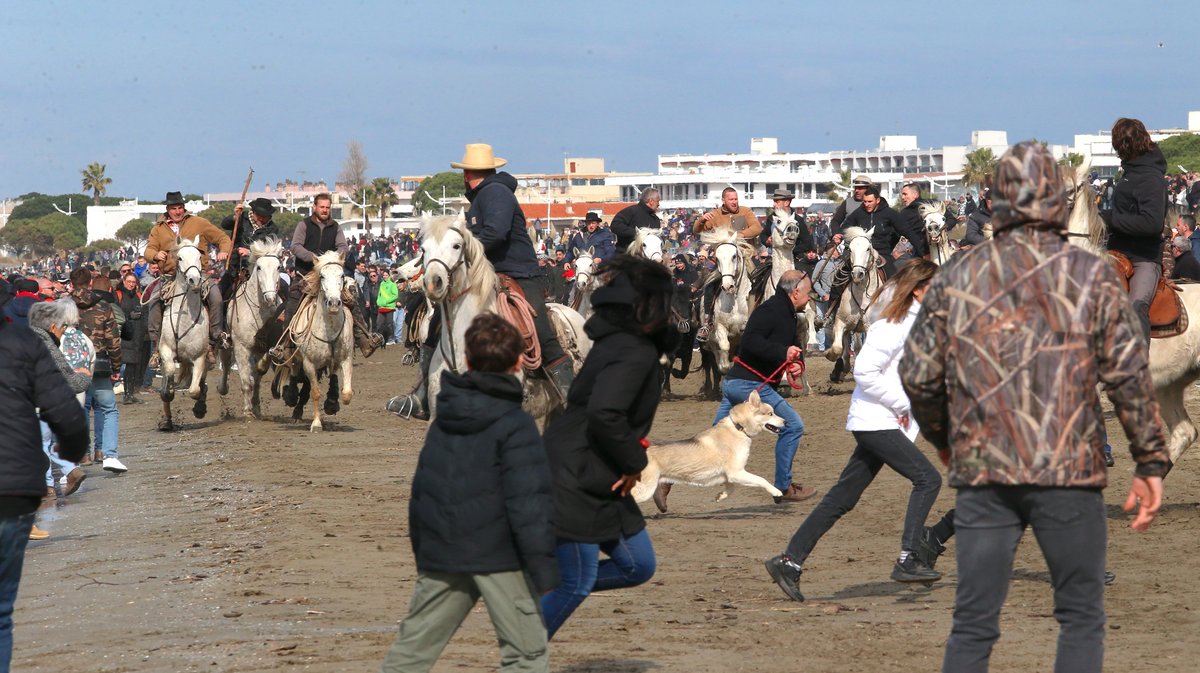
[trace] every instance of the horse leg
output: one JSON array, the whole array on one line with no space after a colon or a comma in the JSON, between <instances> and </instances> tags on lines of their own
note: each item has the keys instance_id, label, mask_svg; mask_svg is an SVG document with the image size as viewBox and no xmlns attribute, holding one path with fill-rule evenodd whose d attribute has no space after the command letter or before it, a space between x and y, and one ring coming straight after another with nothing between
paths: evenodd
<instances>
[{"instance_id":1,"label":"horse leg","mask_svg":"<svg viewBox=\"0 0 1200 673\"><path fill-rule=\"evenodd\" d=\"M715 341L718 351L717 366L722 375L727 373L731 365L729 354L730 344L728 332L724 326L719 324L715 330Z\"/></svg>"},{"instance_id":2,"label":"horse leg","mask_svg":"<svg viewBox=\"0 0 1200 673\"><path fill-rule=\"evenodd\" d=\"M201 394L200 385L203 379L203 375L207 370L207 351L203 351L192 366L191 377L191 381L188 392L189 396L194 400L199 399Z\"/></svg>"},{"instance_id":3,"label":"horse leg","mask_svg":"<svg viewBox=\"0 0 1200 673\"><path fill-rule=\"evenodd\" d=\"M353 400L352 379L352 357L346 357L340 364L340 395L342 404L348 404Z\"/></svg>"},{"instance_id":4,"label":"horse leg","mask_svg":"<svg viewBox=\"0 0 1200 673\"><path fill-rule=\"evenodd\" d=\"M207 401L208 385L202 373L199 388L200 394L193 406L193 414L198 419L204 418L207 413Z\"/></svg>"},{"instance_id":5,"label":"horse leg","mask_svg":"<svg viewBox=\"0 0 1200 673\"><path fill-rule=\"evenodd\" d=\"M1176 464L1183 454L1197 438L1197 428L1191 420L1184 405L1184 393L1187 387L1191 382L1185 379L1184 382L1175 382L1156 391L1156 395L1160 404L1160 408L1165 427L1168 450L1172 464Z\"/></svg>"},{"instance_id":6,"label":"horse leg","mask_svg":"<svg viewBox=\"0 0 1200 673\"><path fill-rule=\"evenodd\" d=\"M830 345L825 354L826 359L832 362L837 362L841 357L843 349L843 334L845 331L845 326L840 317L841 316L834 316L832 324L832 331L829 337L828 341ZM828 321L825 329L829 329Z\"/></svg>"},{"instance_id":7,"label":"horse leg","mask_svg":"<svg viewBox=\"0 0 1200 673\"><path fill-rule=\"evenodd\" d=\"M218 357L221 364L221 375L217 388L219 396L224 396L228 394L228 385L229 373L233 359L231 350L220 350ZM239 371L242 369L239 364Z\"/></svg>"},{"instance_id":8,"label":"horse leg","mask_svg":"<svg viewBox=\"0 0 1200 673\"><path fill-rule=\"evenodd\" d=\"M319 432L323 429L320 416L321 412L322 396L322 390L319 384L318 374L314 365L306 359L303 364L303 368L309 384L309 391L312 401L314 418L310 426L310 432Z\"/></svg>"},{"instance_id":9,"label":"horse leg","mask_svg":"<svg viewBox=\"0 0 1200 673\"><path fill-rule=\"evenodd\" d=\"M326 415L331 416L336 414L340 409L340 405L336 391L338 387L338 374L335 373L330 375L328 383L329 388L324 401L323 409Z\"/></svg>"}]
</instances>

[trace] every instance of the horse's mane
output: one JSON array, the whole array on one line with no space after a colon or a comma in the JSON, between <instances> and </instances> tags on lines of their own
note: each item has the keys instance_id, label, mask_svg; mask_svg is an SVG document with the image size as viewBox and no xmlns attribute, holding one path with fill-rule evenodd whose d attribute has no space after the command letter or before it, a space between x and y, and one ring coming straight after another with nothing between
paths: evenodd
<instances>
[{"instance_id":1,"label":"horse's mane","mask_svg":"<svg viewBox=\"0 0 1200 673\"><path fill-rule=\"evenodd\" d=\"M467 282L471 292L481 303L495 296L499 281L492 265L487 259L482 243L465 227L465 219L462 212L455 215L428 217L422 221L422 237L429 237L440 240L455 226L463 238L463 256L467 273Z\"/></svg>"},{"instance_id":2,"label":"horse's mane","mask_svg":"<svg viewBox=\"0 0 1200 673\"><path fill-rule=\"evenodd\" d=\"M172 244L170 252L178 258L178 251L183 248L188 247L195 247L199 248L199 241L197 240L184 238L177 236L175 240ZM200 252L203 256L203 251Z\"/></svg>"},{"instance_id":3,"label":"horse's mane","mask_svg":"<svg viewBox=\"0 0 1200 673\"><path fill-rule=\"evenodd\" d=\"M700 237L701 242L707 245L713 246L725 243L735 243L745 262L750 262L755 253L754 247L745 240L738 236L735 230L723 228L701 232Z\"/></svg>"},{"instance_id":4,"label":"horse's mane","mask_svg":"<svg viewBox=\"0 0 1200 673\"><path fill-rule=\"evenodd\" d=\"M636 255L642 254L645 243L645 239L651 234L658 235L658 231L648 227L637 227L634 238L626 250L627 254Z\"/></svg>"},{"instance_id":5,"label":"horse's mane","mask_svg":"<svg viewBox=\"0 0 1200 673\"><path fill-rule=\"evenodd\" d=\"M927 201L918 204L918 213L920 217L924 218L933 213L945 214L946 210L946 206L944 202L939 201L936 205Z\"/></svg>"},{"instance_id":6,"label":"horse's mane","mask_svg":"<svg viewBox=\"0 0 1200 673\"><path fill-rule=\"evenodd\" d=\"M1089 185L1085 181L1090 167L1086 164L1074 170L1063 170L1063 177L1067 192L1074 193L1077 189L1081 192L1076 197L1071 211L1068 215L1067 227L1069 232L1083 233L1081 223L1085 224L1088 241L1094 252L1102 253L1106 247L1107 235L1107 228L1099 214L1099 207Z\"/></svg>"},{"instance_id":7,"label":"horse's mane","mask_svg":"<svg viewBox=\"0 0 1200 673\"><path fill-rule=\"evenodd\" d=\"M282 248L281 242L277 239L273 237L268 238L251 242L250 247L250 257L255 259L266 256L277 255L281 252Z\"/></svg>"},{"instance_id":8,"label":"horse's mane","mask_svg":"<svg viewBox=\"0 0 1200 673\"><path fill-rule=\"evenodd\" d=\"M854 226L846 227L842 232L844 238L848 241L855 238L864 237L867 235L866 231L860 227Z\"/></svg>"}]
</instances>

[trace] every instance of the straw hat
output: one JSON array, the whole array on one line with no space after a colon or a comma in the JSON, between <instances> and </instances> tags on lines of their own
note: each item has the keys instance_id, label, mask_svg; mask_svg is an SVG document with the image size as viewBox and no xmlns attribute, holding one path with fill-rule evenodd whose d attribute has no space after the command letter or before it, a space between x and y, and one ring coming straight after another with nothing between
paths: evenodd
<instances>
[{"instance_id":1,"label":"straw hat","mask_svg":"<svg viewBox=\"0 0 1200 673\"><path fill-rule=\"evenodd\" d=\"M451 167L456 169L483 170L495 169L503 166L507 163L506 159L494 157L492 145L478 143L476 144L467 144L463 158L460 162L451 162Z\"/></svg>"}]
</instances>

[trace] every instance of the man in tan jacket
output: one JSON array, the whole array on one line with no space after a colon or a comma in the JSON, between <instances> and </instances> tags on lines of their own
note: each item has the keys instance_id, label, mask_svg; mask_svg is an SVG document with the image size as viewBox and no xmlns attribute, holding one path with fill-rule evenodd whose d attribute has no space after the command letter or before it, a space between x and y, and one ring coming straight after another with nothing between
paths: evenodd
<instances>
[{"instance_id":1,"label":"man in tan jacket","mask_svg":"<svg viewBox=\"0 0 1200 673\"><path fill-rule=\"evenodd\" d=\"M693 231L696 235L724 228L736 231L739 237L750 242L757 248L759 237L763 230L760 221L750 208L739 206L739 196L737 190L732 187L726 187L722 193L722 205L702 215L693 225ZM702 305L701 325L697 332L697 339L701 341L706 340L712 328L712 309L719 284L711 281L705 283Z\"/></svg>"},{"instance_id":2,"label":"man in tan jacket","mask_svg":"<svg viewBox=\"0 0 1200 673\"><path fill-rule=\"evenodd\" d=\"M171 252L178 238L191 240L199 235L200 241L202 271L207 273L209 245L216 245L218 249L217 261L227 261L232 248L231 239L220 229L204 218L187 213L181 192L168 192L166 199L167 214L160 217L150 232L144 254L146 259L158 262L163 277L174 276L176 262ZM223 302L217 283L211 283L206 300L209 316L210 340L215 348L229 348L229 338L224 329ZM159 337L163 313L163 305L160 297L161 282L153 288L153 298L150 302L148 329L152 342L157 343Z\"/></svg>"}]
</instances>

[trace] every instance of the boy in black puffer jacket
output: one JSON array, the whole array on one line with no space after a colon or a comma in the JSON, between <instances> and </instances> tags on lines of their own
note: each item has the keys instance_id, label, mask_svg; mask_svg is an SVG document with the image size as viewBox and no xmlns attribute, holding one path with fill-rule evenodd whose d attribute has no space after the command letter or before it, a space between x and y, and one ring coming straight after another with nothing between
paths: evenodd
<instances>
[{"instance_id":1,"label":"boy in black puffer jacket","mask_svg":"<svg viewBox=\"0 0 1200 673\"><path fill-rule=\"evenodd\" d=\"M445 371L437 405L438 415L429 429L413 480L410 508L410 536L419 573L409 613L383 665L384 673L428 671L479 598L484 598L501 646L501 670L548 671L547 637L540 610L540 596L558 586L559 578L551 519L552 510L551 487L546 454L534 420L521 409L522 387L516 376L524 346L518 330L498 316L487 312L475 318L464 337L469 371L461 375Z\"/></svg>"}]
</instances>

